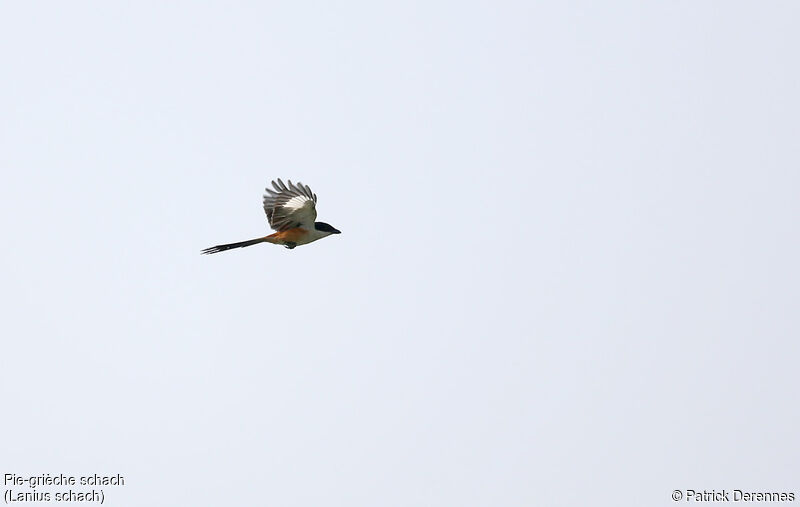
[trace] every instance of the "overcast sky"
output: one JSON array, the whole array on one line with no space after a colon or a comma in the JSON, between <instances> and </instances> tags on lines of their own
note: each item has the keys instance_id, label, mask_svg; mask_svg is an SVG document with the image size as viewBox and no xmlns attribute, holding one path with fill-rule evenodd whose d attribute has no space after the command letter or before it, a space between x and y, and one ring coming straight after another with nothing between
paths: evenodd
<instances>
[{"instance_id":1,"label":"overcast sky","mask_svg":"<svg viewBox=\"0 0 800 507\"><path fill-rule=\"evenodd\" d=\"M107 506L365 506L672 505L672 490L800 491L799 297L800 82L797 2L686 1L662 2L3 2L0 12L0 210L2 298L0 473L125 475L125 487L105 489ZM264 187L275 177L308 183L318 196L318 217L343 233L291 251L268 244L201 257L203 247L264 236L270 231L260 203Z\"/></svg>"}]
</instances>

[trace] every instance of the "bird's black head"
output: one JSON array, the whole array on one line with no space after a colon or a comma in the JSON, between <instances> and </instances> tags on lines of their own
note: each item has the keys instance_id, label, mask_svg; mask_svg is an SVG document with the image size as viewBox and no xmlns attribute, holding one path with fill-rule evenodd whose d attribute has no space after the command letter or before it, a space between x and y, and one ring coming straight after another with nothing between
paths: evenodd
<instances>
[{"instance_id":1,"label":"bird's black head","mask_svg":"<svg viewBox=\"0 0 800 507\"><path fill-rule=\"evenodd\" d=\"M328 224L323 222L315 222L315 229L319 231L331 233L329 234L339 234L342 232Z\"/></svg>"}]
</instances>

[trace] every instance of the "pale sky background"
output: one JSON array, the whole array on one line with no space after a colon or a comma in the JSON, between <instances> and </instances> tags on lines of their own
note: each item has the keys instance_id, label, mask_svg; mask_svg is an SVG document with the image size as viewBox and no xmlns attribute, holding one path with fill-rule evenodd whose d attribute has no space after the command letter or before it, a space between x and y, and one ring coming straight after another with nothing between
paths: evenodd
<instances>
[{"instance_id":1,"label":"pale sky background","mask_svg":"<svg viewBox=\"0 0 800 507\"><path fill-rule=\"evenodd\" d=\"M126 487L106 490L106 506L480 506L671 505L674 488L800 492L799 296L800 39L798 2L685 1L661 2L3 2L0 12L0 121L2 310L0 474L124 474ZM260 201L264 186L278 176L308 183L319 197L318 217L344 233L292 251L266 244L205 257L200 249L269 233Z\"/></svg>"}]
</instances>

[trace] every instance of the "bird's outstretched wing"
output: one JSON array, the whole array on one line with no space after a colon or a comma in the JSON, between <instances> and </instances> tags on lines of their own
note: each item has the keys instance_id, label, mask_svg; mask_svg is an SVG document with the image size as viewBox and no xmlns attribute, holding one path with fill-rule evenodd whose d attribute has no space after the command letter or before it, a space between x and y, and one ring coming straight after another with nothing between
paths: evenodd
<instances>
[{"instance_id":1,"label":"bird's outstretched wing","mask_svg":"<svg viewBox=\"0 0 800 507\"><path fill-rule=\"evenodd\" d=\"M275 191L268 188L264 189L268 192L264 195L263 204L271 228L277 231L282 231L301 226L312 229L317 215L315 207L317 197L308 186L301 183L293 184L290 179L287 186L279 178L277 182L271 181Z\"/></svg>"}]
</instances>

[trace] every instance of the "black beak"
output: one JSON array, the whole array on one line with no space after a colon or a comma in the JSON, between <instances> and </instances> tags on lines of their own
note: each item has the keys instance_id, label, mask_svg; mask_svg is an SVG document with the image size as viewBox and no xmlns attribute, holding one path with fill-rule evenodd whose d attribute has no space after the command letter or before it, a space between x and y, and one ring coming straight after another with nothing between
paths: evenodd
<instances>
[{"instance_id":1,"label":"black beak","mask_svg":"<svg viewBox=\"0 0 800 507\"><path fill-rule=\"evenodd\" d=\"M339 234L342 232L340 231L339 230L334 228L332 232L332 234Z\"/></svg>"}]
</instances>

